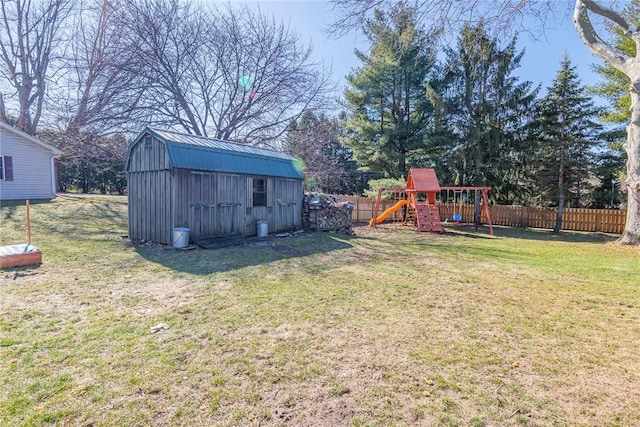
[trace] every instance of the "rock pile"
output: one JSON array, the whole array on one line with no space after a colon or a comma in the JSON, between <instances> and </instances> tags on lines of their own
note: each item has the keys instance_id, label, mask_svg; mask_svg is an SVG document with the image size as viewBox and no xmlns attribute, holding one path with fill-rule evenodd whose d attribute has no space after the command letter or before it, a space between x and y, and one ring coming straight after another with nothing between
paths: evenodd
<instances>
[{"instance_id":1,"label":"rock pile","mask_svg":"<svg viewBox=\"0 0 640 427\"><path fill-rule=\"evenodd\" d=\"M352 212L355 204L348 202L340 202L339 198L331 195L316 193L305 193L303 204L303 224L304 228L310 230L335 231L353 235L352 226Z\"/></svg>"}]
</instances>

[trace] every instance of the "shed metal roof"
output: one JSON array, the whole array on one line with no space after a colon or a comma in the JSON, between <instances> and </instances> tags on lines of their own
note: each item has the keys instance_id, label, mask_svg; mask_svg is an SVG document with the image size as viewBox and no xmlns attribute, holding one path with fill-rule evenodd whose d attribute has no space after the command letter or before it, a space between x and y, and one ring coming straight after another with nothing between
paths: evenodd
<instances>
[{"instance_id":1,"label":"shed metal roof","mask_svg":"<svg viewBox=\"0 0 640 427\"><path fill-rule=\"evenodd\" d=\"M304 178L297 159L284 153L273 150L209 138L149 128L145 128L133 141L130 146L131 147L148 133L163 142L166 146L170 161L172 167L205 171L210 171L284 177L289 178Z\"/></svg>"}]
</instances>

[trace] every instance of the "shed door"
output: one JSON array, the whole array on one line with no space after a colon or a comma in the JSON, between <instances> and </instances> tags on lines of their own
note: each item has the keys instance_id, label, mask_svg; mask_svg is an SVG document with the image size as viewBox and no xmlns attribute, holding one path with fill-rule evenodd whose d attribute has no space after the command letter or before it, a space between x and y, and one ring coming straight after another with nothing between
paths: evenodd
<instances>
[{"instance_id":1,"label":"shed door","mask_svg":"<svg viewBox=\"0 0 640 427\"><path fill-rule=\"evenodd\" d=\"M213 236L215 233L216 192L216 178L215 174L202 173L198 172L191 172L189 179L189 188L190 224L191 232L193 237Z\"/></svg>"},{"instance_id":2,"label":"shed door","mask_svg":"<svg viewBox=\"0 0 640 427\"><path fill-rule=\"evenodd\" d=\"M240 187L240 175L220 174L218 178L217 197L217 227L216 234L220 236L224 236L240 234L243 230L241 226L243 223L240 216L242 209Z\"/></svg>"},{"instance_id":3,"label":"shed door","mask_svg":"<svg viewBox=\"0 0 640 427\"><path fill-rule=\"evenodd\" d=\"M300 205L302 197L299 193L299 183L294 180L278 179L276 182L276 187L275 192L277 196L276 203L277 215L276 217L278 222L277 226L277 230L295 229L300 223L300 219L299 219L301 206Z\"/></svg>"}]
</instances>

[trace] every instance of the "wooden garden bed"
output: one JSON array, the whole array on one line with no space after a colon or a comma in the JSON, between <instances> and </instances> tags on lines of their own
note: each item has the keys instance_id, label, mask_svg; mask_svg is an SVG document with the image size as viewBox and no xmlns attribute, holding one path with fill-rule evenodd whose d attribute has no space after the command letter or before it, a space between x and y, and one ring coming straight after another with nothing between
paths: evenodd
<instances>
[{"instance_id":1,"label":"wooden garden bed","mask_svg":"<svg viewBox=\"0 0 640 427\"><path fill-rule=\"evenodd\" d=\"M17 245L4 246L0 247L0 269L37 264L42 264L42 252L36 247L29 244L15 244Z\"/></svg>"}]
</instances>

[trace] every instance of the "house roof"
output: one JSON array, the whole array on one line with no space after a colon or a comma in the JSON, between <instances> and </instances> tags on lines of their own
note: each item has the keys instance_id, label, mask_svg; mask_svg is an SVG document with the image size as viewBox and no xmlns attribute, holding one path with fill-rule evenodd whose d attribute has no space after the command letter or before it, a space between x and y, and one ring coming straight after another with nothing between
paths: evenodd
<instances>
[{"instance_id":1,"label":"house roof","mask_svg":"<svg viewBox=\"0 0 640 427\"><path fill-rule=\"evenodd\" d=\"M409 172L406 188L409 189L421 192L429 192L440 191L440 186L434 169L420 168L412 168Z\"/></svg>"},{"instance_id":2,"label":"house roof","mask_svg":"<svg viewBox=\"0 0 640 427\"><path fill-rule=\"evenodd\" d=\"M12 126L3 122L0 122L0 133L7 132L13 133L23 139L28 141L49 151L56 156L64 154L61 150L51 145L46 143L35 137L24 132L19 130Z\"/></svg>"},{"instance_id":3,"label":"house roof","mask_svg":"<svg viewBox=\"0 0 640 427\"><path fill-rule=\"evenodd\" d=\"M289 178L304 178L301 168L297 159L284 153L273 150L232 142L175 132L149 128L145 128L130 144L129 150L147 134L154 136L165 144L169 157L171 167L198 170L284 177Z\"/></svg>"}]
</instances>

